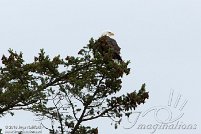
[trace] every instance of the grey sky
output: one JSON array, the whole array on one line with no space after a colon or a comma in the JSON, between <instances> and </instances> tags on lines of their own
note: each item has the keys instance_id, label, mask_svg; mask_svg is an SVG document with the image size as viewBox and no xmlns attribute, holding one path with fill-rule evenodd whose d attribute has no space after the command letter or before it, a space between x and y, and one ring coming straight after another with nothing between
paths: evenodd
<instances>
[{"instance_id":1,"label":"grey sky","mask_svg":"<svg viewBox=\"0 0 201 134\"><path fill-rule=\"evenodd\" d=\"M159 133L192 134L196 134L201 133L200 127L201 123L200 118L201 108L199 102L200 102L201 64L201 1L197 0L131 0L123 1L109 0L111 1L103 0L99 1L89 0L80 1L76 0L72 1L66 0L62 0L58 1L54 0L1 0L0 5L0 55L5 54L9 48L13 48L14 50L23 52L27 62L31 61L33 56L37 54L40 48L44 48L47 53L51 56L60 54L64 57L68 54L76 55L79 49L83 47L88 41L92 37L96 38L100 36L103 31L108 29L114 32L117 41L122 49L121 54L124 59L131 60L131 74L124 79L123 88L124 93L134 90L138 90L143 82L147 84L147 89L150 93L150 98L145 105L140 106L136 111L142 111L154 106L163 105L167 105L170 89L174 89L175 95L182 94L182 99L188 99L188 102L183 111L184 115L181 120L183 122L197 124L197 130L166 130L168 131L158 130ZM103 123L100 119L97 124L93 123L94 127L98 126L101 134L108 134L106 133L118 134L122 133L129 134L137 134L149 132L148 130L138 131L135 127L129 130L125 130L121 127L116 131L110 124L110 120ZM13 118L4 118L0 119L0 127L13 122L21 123L20 117L23 114L19 113ZM146 123L147 119L143 118L143 123Z\"/></svg>"}]
</instances>

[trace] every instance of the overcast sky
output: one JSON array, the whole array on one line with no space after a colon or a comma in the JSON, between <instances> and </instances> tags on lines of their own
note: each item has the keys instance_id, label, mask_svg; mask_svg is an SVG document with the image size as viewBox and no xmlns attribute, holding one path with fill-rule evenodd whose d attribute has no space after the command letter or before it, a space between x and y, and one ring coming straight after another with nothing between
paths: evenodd
<instances>
[{"instance_id":1,"label":"overcast sky","mask_svg":"<svg viewBox=\"0 0 201 134\"><path fill-rule=\"evenodd\" d=\"M156 133L171 134L201 134L200 128L201 124L200 115L201 111L200 102L201 87L200 89L201 77L201 0L126 0L128 1L106 0L76 0L72 1L66 0L0 0L0 55L7 54L7 50L11 48L19 52L22 51L27 62L31 62L33 58L39 51L42 47L51 57L60 53L63 58L67 55L76 55L79 49L86 45L91 36L97 39L105 30L110 30L115 33L115 38L121 48L121 54L123 58L131 61L131 74L125 77L123 83L123 93L129 92L139 89L142 83L146 83L151 98L143 105L136 109L136 111L145 111L151 107L158 106L168 106L168 102L170 90L174 90L174 97L171 101L176 101L177 95L181 94L181 98L178 105L182 105L186 98L188 101L183 110L184 115L179 121L185 124L196 124L196 129L192 130L156 130ZM150 133L152 130L138 130L135 125L132 129L125 130L122 125L117 131L110 124L110 120L99 120L92 125L98 127L100 134L141 134ZM38 123L33 121L34 117L30 119L30 113L23 114L20 112L13 117L7 116L0 119L0 128L4 128L5 125L18 124L29 124ZM140 121L145 124L151 120L151 124L155 124L154 115L150 112L150 118L140 117ZM160 118L167 116L167 111L164 110L159 113ZM171 114L178 114L177 106ZM129 126L130 124L125 122L124 126ZM21 119L27 116L29 119Z\"/></svg>"}]
</instances>

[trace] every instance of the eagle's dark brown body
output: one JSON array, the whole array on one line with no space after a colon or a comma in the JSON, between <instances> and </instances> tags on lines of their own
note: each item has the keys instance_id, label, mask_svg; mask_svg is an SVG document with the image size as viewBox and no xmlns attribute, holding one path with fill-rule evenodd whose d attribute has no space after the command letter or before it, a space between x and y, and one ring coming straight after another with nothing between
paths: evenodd
<instances>
[{"instance_id":1,"label":"eagle's dark brown body","mask_svg":"<svg viewBox=\"0 0 201 134\"><path fill-rule=\"evenodd\" d=\"M122 61L122 59L120 55L120 49L121 49L118 45L116 41L116 40L113 39L108 36L104 35L106 36L102 36L95 42L94 49L98 50L99 53L103 56L107 55L111 50L111 53L112 59L116 59L120 61Z\"/></svg>"}]
</instances>

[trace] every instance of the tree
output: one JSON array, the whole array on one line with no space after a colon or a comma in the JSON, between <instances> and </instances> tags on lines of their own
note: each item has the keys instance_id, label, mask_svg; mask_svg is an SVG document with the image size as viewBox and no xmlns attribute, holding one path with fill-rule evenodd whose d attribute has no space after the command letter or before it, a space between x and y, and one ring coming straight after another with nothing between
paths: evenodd
<instances>
[{"instance_id":1,"label":"tree","mask_svg":"<svg viewBox=\"0 0 201 134\"><path fill-rule=\"evenodd\" d=\"M86 46L78 52L78 56L67 56L64 60L58 55L51 59L48 55L47 56L42 48L39 55L34 57L34 61L31 63L25 63L22 53L17 53L10 49L9 52L9 56L2 55L2 63L3 65L0 69L0 115L2 116L7 113L13 114L11 110L19 110L21 109L30 111L35 113L37 117L41 117L41 121L46 118L53 122L57 121L59 125L56 129L54 124L51 128L47 128L44 123L43 126L50 130L50 133L56 133L58 132L63 133L68 132L72 134L81 134L85 133L88 134L97 133L97 128L90 128L92 127L82 125L83 122L103 117L110 118L114 122L115 128L120 124L123 116L129 117L138 105L145 102L145 99L148 99L149 95L145 90L145 84L143 84L139 91L135 91L118 96L115 94L122 89L122 76L130 74L130 68L128 68L129 61L115 62L114 57L114 50L109 48L104 55L95 47L100 42L92 38Z\"/></svg>"}]
</instances>

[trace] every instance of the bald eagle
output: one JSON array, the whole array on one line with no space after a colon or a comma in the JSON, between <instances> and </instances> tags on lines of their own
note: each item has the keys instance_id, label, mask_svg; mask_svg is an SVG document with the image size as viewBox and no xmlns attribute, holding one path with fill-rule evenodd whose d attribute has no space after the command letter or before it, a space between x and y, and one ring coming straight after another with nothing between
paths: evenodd
<instances>
[{"instance_id":1,"label":"bald eagle","mask_svg":"<svg viewBox=\"0 0 201 134\"><path fill-rule=\"evenodd\" d=\"M120 61L122 61L122 59L120 55L120 51L121 49L118 45L115 39L111 38L111 36L115 35L111 32L107 32L105 33L96 41L94 46L94 50L96 50L104 57L110 55L112 59Z\"/></svg>"}]
</instances>

